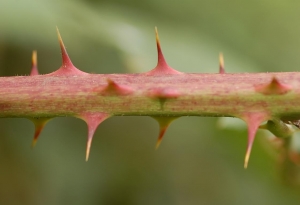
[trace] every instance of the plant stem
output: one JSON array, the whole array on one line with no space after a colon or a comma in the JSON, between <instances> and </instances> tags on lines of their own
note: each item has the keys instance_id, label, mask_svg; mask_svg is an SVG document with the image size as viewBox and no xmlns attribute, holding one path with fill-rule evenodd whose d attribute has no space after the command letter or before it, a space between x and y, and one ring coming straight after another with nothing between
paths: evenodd
<instances>
[{"instance_id":1,"label":"plant stem","mask_svg":"<svg viewBox=\"0 0 300 205\"><path fill-rule=\"evenodd\" d=\"M0 77L0 117L40 117L75 116L83 112L105 112L114 115L127 115L134 116L138 115L163 116L239 116L246 112L267 112L274 116L285 119L300 119L300 74L295 72L288 72L284 73L207 74L188 74L152 76L143 74L89 74L73 76L69 75L61 76L45 75L13 77ZM282 83L288 84L292 89L288 94L266 95L258 92L256 88L261 85L269 84L274 76ZM109 86L108 79L120 87L115 90L126 88L128 92L124 94L116 92L104 90ZM167 93L177 93L172 98ZM164 100L162 107L160 104L160 100Z\"/></svg>"}]
</instances>

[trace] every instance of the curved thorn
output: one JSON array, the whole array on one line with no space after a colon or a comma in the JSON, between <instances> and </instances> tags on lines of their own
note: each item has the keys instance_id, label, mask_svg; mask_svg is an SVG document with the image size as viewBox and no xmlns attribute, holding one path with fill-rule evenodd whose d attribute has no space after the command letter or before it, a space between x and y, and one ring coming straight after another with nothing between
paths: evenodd
<instances>
[{"instance_id":1,"label":"curved thorn","mask_svg":"<svg viewBox=\"0 0 300 205\"><path fill-rule=\"evenodd\" d=\"M158 58L157 65L155 68L148 72L146 72L146 75L165 75L176 74L180 74L182 73L170 67L167 63L165 59L162 51L160 42L158 32L157 27L155 27L155 31L156 39L157 50Z\"/></svg>"},{"instance_id":2,"label":"curved thorn","mask_svg":"<svg viewBox=\"0 0 300 205\"><path fill-rule=\"evenodd\" d=\"M168 66L168 64L167 64L161 49L160 41L159 39L158 30L156 26L155 28L156 43L157 47L158 61L157 65L160 66Z\"/></svg>"},{"instance_id":3,"label":"curved thorn","mask_svg":"<svg viewBox=\"0 0 300 205\"><path fill-rule=\"evenodd\" d=\"M73 66L73 64L70 59L67 52L61 36L59 30L57 26L56 28L59 42L62 55L62 61L63 67L72 66Z\"/></svg>"},{"instance_id":4,"label":"curved thorn","mask_svg":"<svg viewBox=\"0 0 300 205\"><path fill-rule=\"evenodd\" d=\"M56 26L58 38L62 55L62 66L57 70L47 75L53 76L53 75L57 76L60 75L83 75L88 74L82 71L81 71L74 66L69 57L67 52L60 34L58 29Z\"/></svg>"}]
</instances>

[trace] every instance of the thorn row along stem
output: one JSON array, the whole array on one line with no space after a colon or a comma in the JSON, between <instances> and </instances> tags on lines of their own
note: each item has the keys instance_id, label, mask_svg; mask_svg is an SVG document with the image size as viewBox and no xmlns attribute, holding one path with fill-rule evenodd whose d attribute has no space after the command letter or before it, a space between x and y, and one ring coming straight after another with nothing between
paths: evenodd
<instances>
[{"instance_id":1,"label":"thorn row along stem","mask_svg":"<svg viewBox=\"0 0 300 205\"><path fill-rule=\"evenodd\" d=\"M83 112L107 112L113 115L123 115L138 116L142 115L159 116L227 116L240 117L246 112L268 112L274 117L292 119L300 119L300 73L258 73L254 74L191 74L148 76L141 74L91 74L79 76L56 76L40 75L34 76L0 77L0 117L42 117L75 116ZM287 83L293 87L292 91L287 94L279 95L265 95L257 92L255 88L263 83L269 83L274 75L282 82ZM105 90L110 84L107 79L120 87L115 89ZM126 87L128 91L122 94L122 87ZM164 99L164 106L160 106L160 99ZM167 95L176 93L175 97Z\"/></svg>"},{"instance_id":2,"label":"thorn row along stem","mask_svg":"<svg viewBox=\"0 0 300 205\"><path fill-rule=\"evenodd\" d=\"M38 75L36 52L33 53L31 76L5 77L0 77L0 117L23 117L28 118L34 122L36 129L32 145L34 146L45 124L54 117L63 116L74 116L82 119L88 124L88 136L86 158L88 160L93 135L98 125L106 119L112 116L150 116L157 120L160 127L159 138L156 145L158 147L167 128L174 119L181 116L210 116L215 117L220 116L239 117L248 124L248 144L244 167L247 166L255 134L261 123L267 120L277 122L264 127L284 136L291 136L290 130L281 128L281 121L294 121L300 119L300 73L296 72L274 73L243 73L231 74L225 73L223 55L220 54L220 64L219 73L213 74L200 74L182 73L168 66L164 58L156 28L156 39L158 55L158 62L156 67L148 72L137 74L88 74L76 68L72 63L68 55L58 30L58 35L63 61L62 66L52 74Z\"/></svg>"}]
</instances>

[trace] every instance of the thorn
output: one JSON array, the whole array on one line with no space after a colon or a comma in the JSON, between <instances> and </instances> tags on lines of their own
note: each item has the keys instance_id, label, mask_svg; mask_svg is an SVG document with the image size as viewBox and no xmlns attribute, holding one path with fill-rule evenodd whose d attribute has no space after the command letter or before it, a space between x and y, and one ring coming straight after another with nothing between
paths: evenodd
<instances>
[{"instance_id":1,"label":"thorn","mask_svg":"<svg viewBox=\"0 0 300 205\"><path fill-rule=\"evenodd\" d=\"M32 53L32 67L31 71L30 76L39 75L38 69L37 66L37 52L35 49Z\"/></svg>"},{"instance_id":2,"label":"thorn","mask_svg":"<svg viewBox=\"0 0 300 205\"><path fill-rule=\"evenodd\" d=\"M157 65L163 66L167 66L168 68L168 65L166 61L162 52L162 51L159 38L158 31L157 27L155 27L156 44L157 45L158 61Z\"/></svg>"},{"instance_id":3,"label":"thorn","mask_svg":"<svg viewBox=\"0 0 300 205\"><path fill-rule=\"evenodd\" d=\"M57 26L56 28L59 42L62 55L62 61L63 67L74 66L69 57L64 44L58 28Z\"/></svg>"},{"instance_id":4,"label":"thorn","mask_svg":"<svg viewBox=\"0 0 300 205\"><path fill-rule=\"evenodd\" d=\"M81 71L74 66L69 57L64 44L58 28L59 27L56 27L58 38L62 55L62 65L58 70L53 72L47 75L79 75L88 74L86 73Z\"/></svg>"},{"instance_id":5,"label":"thorn","mask_svg":"<svg viewBox=\"0 0 300 205\"><path fill-rule=\"evenodd\" d=\"M120 95L122 96L131 94L133 91L132 89L127 86L123 85L122 86L117 84L116 82L109 78L107 78L107 83L108 83L100 92L101 94L106 95L112 95L112 96L116 95Z\"/></svg>"},{"instance_id":6,"label":"thorn","mask_svg":"<svg viewBox=\"0 0 300 205\"><path fill-rule=\"evenodd\" d=\"M171 99L175 99L179 97L180 95L180 93L176 90L172 88L158 88L151 90L148 94L149 97L156 99L158 99L160 103L161 108L163 111L163 107L166 101Z\"/></svg>"},{"instance_id":7,"label":"thorn","mask_svg":"<svg viewBox=\"0 0 300 205\"><path fill-rule=\"evenodd\" d=\"M248 127L248 140L247 149L244 162L244 166L245 170L247 168L251 152L256 133L261 123L267 120L269 117L267 114L263 113L246 113L242 118L246 123Z\"/></svg>"},{"instance_id":8,"label":"thorn","mask_svg":"<svg viewBox=\"0 0 300 205\"><path fill-rule=\"evenodd\" d=\"M159 124L160 129L158 138L156 144L155 148L158 149L160 145L164 135L166 131L170 125L174 120L178 118L179 117L151 117L154 118Z\"/></svg>"},{"instance_id":9,"label":"thorn","mask_svg":"<svg viewBox=\"0 0 300 205\"><path fill-rule=\"evenodd\" d=\"M35 131L34 136L31 146L33 148L34 148L40 135L40 134L42 131L44 127L52 118L28 118L34 123L35 127Z\"/></svg>"},{"instance_id":10,"label":"thorn","mask_svg":"<svg viewBox=\"0 0 300 205\"><path fill-rule=\"evenodd\" d=\"M224 74L225 73L224 60L223 55L221 52L219 55L219 72L220 74Z\"/></svg>"},{"instance_id":11,"label":"thorn","mask_svg":"<svg viewBox=\"0 0 300 205\"><path fill-rule=\"evenodd\" d=\"M177 71L169 66L166 61L162 52L162 51L159 38L157 27L155 27L156 41L157 48L158 58L157 66L155 68L148 72L146 72L146 75L162 75L181 74L181 72Z\"/></svg>"},{"instance_id":12,"label":"thorn","mask_svg":"<svg viewBox=\"0 0 300 205\"><path fill-rule=\"evenodd\" d=\"M86 149L86 161L88 161L89 157L92 140L95 132L100 123L101 123L112 115L105 113L84 113L79 116L78 117L82 119L87 123L88 129L88 133Z\"/></svg>"},{"instance_id":13,"label":"thorn","mask_svg":"<svg viewBox=\"0 0 300 205\"><path fill-rule=\"evenodd\" d=\"M287 93L291 91L292 89L292 87L288 85L279 82L279 80L275 77L273 77L270 83L265 84L263 85L259 85L255 87L256 91L262 94L267 95L282 95Z\"/></svg>"}]
</instances>

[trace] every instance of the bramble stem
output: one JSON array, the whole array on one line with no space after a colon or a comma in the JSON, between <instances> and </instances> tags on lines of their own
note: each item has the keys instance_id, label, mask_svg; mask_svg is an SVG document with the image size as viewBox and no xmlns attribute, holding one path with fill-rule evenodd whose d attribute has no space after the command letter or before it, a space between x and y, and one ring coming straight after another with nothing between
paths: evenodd
<instances>
[{"instance_id":1,"label":"bramble stem","mask_svg":"<svg viewBox=\"0 0 300 205\"><path fill-rule=\"evenodd\" d=\"M294 72L284 73L258 73L236 74L188 74L152 76L143 74L90 74L74 76L70 75L62 76L45 75L13 77L0 77L0 117L40 117L75 116L83 112L104 112L116 115L141 116L139 115L162 116L239 116L246 112L270 112L272 116L287 119L300 119L300 73ZM292 89L290 93L275 95L264 95L256 90L257 86L270 83L274 75L282 83L288 84ZM122 88L128 89L128 93L104 92L105 88L109 85L107 78ZM167 96L169 92L178 94L174 97ZM163 99L163 106L158 102Z\"/></svg>"}]
</instances>

